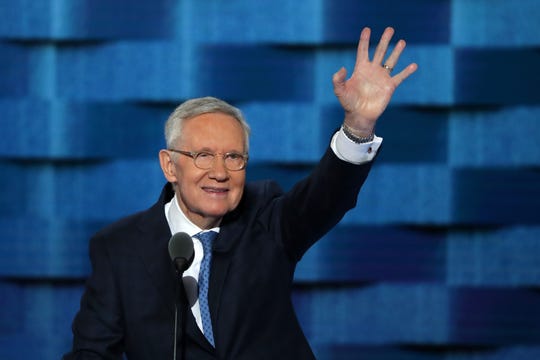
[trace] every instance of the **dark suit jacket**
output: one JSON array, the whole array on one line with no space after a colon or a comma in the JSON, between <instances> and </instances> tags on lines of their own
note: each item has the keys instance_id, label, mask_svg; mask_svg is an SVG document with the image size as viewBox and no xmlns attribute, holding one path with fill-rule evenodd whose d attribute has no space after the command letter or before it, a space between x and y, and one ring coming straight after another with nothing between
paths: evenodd
<instances>
[{"instance_id":1,"label":"dark suit jacket","mask_svg":"<svg viewBox=\"0 0 540 360\"><path fill-rule=\"evenodd\" d=\"M336 224L349 209L355 206L357 195L368 173L371 163L359 166L340 161L329 148L310 176L300 182L289 192L283 193L274 181L247 184L240 205L223 219L219 235L214 244L209 289L209 302L216 346L212 348L199 330L189 310L186 329L186 359L314 359L313 354L297 320L291 300L292 281L296 264L310 246ZM171 235L164 213L164 206L173 196L172 187L167 183L156 205L147 210L124 219L102 230L91 239L90 248L92 270L81 303L81 307L73 323L74 340L72 352L64 359L91 359L96 358L119 359L124 351L130 359L171 359L173 355L173 340L176 275L168 254L167 245Z\"/></svg>"}]
</instances>

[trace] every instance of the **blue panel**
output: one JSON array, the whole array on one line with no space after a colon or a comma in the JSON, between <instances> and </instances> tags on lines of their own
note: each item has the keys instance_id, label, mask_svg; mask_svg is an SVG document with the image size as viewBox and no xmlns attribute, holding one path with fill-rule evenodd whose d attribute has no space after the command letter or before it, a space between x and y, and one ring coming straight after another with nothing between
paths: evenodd
<instances>
[{"instance_id":1,"label":"blue panel","mask_svg":"<svg viewBox=\"0 0 540 360\"><path fill-rule=\"evenodd\" d=\"M156 42L122 42L107 44L96 44L84 46L76 46L65 44L58 48L57 73L56 84L58 97L66 99L110 101L115 101L128 99L151 101L167 101L194 96L192 88L194 81L200 76L193 70L198 61L197 54L193 53L191 48L182 42L154 41Z\"/></svg>"},{"instance_id":2,"label":"blue panel","mask_svg":"<svg viewBox=\"0 0 540 360\"><path fill-rule=\"evenodd\" d=\"M3 53L1 62L3 66L0 70L2 77L0 81L0 94L8 98L27 96L35 100L52 97L55 93L55 79L56 67L55 60L56 50L55 46L49 43L38 44L38 43L29 42L24 44L14 43L11 45L4 45L0 42L0 53Z\"/></svg>"},{"instance_id":3,"label":"blue panel","mask_svg":"<svg viewBox=\"0 0 540 360\"><path fill-rule=\"evenodd\" d=\"M157 152L164 146L163 133L163 125L173 107L146 106L129 104L113 104L69 103L50 101L0 101L0 111L7 116L0 118L0 127L4 130L5 140L0 145L0 154L12 158L66 159L109 158L122 157L126 158L145 157L153 157L157 159Z\"/></svg>"},{"instance_id":4,"label":"blue panel","mask_svg":"<svg viewBox=\"0 0 540 360\"><path fill-rule=\"evenodd\" d=\"M452 43L459 46L499 47L504 46L540 46L540 21L540 7L537 0L522 0L518 1L496 0L452 0Z\"/></svg>"},{"instance_id":5,"label":"blue panel","mask_svg":"<svg viewBox=\"0 0 540 360\"><path fill-rule=\"evenodd\" d=\"M51 32L51 28L54 21L51 17L51 5L54 0L44 0L40 1L30 0L21 0L17 1L3 0L0 3L0 17L3 21L0 21L0 36L11 38L15 37L36 38L44 38L49 36Z\"/></svg>"},{"instance_id":6,"label":"blue panel","mask_svg":"<svg viewBox=\"0 0 540 360\"><path fill-rule=\"evenodd\" d=\"M40 334L24 332L0 336L0 358L7 360L30 360L34 359L47 360L56 360L61 359L61 356L71 348L71 344L69 335L59 336L58 332L48 331ZM69 328L71 323L60 323L65 327Z\"/></svg>"},{"instance_id":7,"label":"blue panel","mask_svg":"<svg viewBox=\"0 0 540 360\"><path fill-rule=\"evenodd\" d=\"M182 14L179 14L182 32L187 38L222 44L262 42L312 43L320 40L322 21L321 0L291 1L287 0L259 1L209 1L189 0L180 2Z\"/></svg>"},{"instance_id":8,"label":"blue panel","mask_svg":"<svg viewBox=\"0 0 540 360\"><path fill-rule=\"evenodd\" d=\"M540 77L540 68L536 65L540 63L540 53L535 49L515 49L507 50L491 49L487 50L483 49L467 48L469 49L457 49L455 53L456 72L455 98L458 103L467 104L488 104L511 105L540 104L540 93L537 88Z\"/></svg>"},{"instance_id":9,"label":"blue panel","mask_svg":"<svg viewBox=\"0 0 540 360\"><path fill-rule=\"evenodd\" d=\"M498 224L502 225L525 224L540 224L540 215L540 172L534 170L522 169L509 171L505 169L466 170L455 170L453 185L453 211L455 220L459 223L474 224Z\"/></svg>"},{"instance_id":10,"label":"blue panel","mask_svg":"<svg viewBox=\"0 0 540 360\"><path fill-rule=\"evenodd\" d=\"M3 318L5 317L17 323L20 328L15 332L0 334L0 359L59 359L71 346L71 322L78 308L79 300L82 293L82 288L79 284L59 283L38 283L28 282L26 283L14 283L10 285L18 288L18 305L9 309L0 309Z\"/></svg>"},{"instance_id":11,"label":"blue panel","mask_svg":"<svg viewBox=\"0 0 540 360\"><path fill-rule=\"evenodd\" d=\"M443 286L413 284L409 285L376 285L362 288L333 286L323 287L298 287L293 298L299 320L303 327L306 335L314 346L352 344L430 343L435 344L443 342L448 338L447 328L448 324L448 290Z\"/></svg>"},{"instance_id":12,"label":"blue panel","mask_svg":"<svg viewBox=\"0 0 540 360\"><path fill-rule=\"evenodd\" d=\"M314 69L313 58L310 53L297 49L282 49L259 46L216 46L207 46L201 50L202 55L197 71L200 84L199 88L202 93L237 101L239 100L302 101L312 100L314 95L313 82Z\"/></svg>"},{"instance_id":13,"label":"blue panel","mask_svg":"<svg viewBox=\"0 0 540 360\"><path fill-rule=\"evenodd\" d=\"M410 42L419 43L447 43L449 39L450 0L411 0L406 2L398 0L380 0L376 2L345 0L325 0L325 23L324 32L326 41L339 42L356 42L363 26L370 26L378 38L386 26L394 26L398 32L398 36L406 39Z\"/></svg>"},{"instance_id":14,"label":"blue panel","mask_svg":"<svg viewBox=\"0 0 540 360\"><path fill-rule=\"evenodd\" d=\"M511 228L460 231L450 232L448 246L448 282L453 285L484 286L540 286L540 227L517 227Z\"/></svg>"},{"instance_id":15,"label":"blue panel","mask_svg":"<svg viewBox=\"0 0 540 360\"><path fill-rule=\"evenodd\" d=\"M451 198L451 171L444 166L428 165L387 165L375 163L373 168L358 198L358 205L343 218L342 224L422 224L426 226L447 224L451 222L452 207ZM382 152L386 151L383 145Z\"/></svg>"},{"instance_id":16,"label":"blue panel","mask_svg":"<svg viewBox=\"0 0 540 360\"><path fill-rule=\"evenodd\" d=\"M343 226L333 230L322 240L309 250L300 263L296 273L295 280L301 282L341 282L378 281L420 281L424 282L439 281L445 281L446 275L446 250L445 231L437 230L382 227L357 227Z\"/></svg>"},{"instance_id":17,"label":"blue panel","mask_svg":"<svg viewBox=\"0 0 540 360\"><path fill-rule=\"evenodd\" d=\"M160 191L165 182L157 160L143 161L121 161L109 163L99 163L75 164L67 162L56 164L38 162L26 164L24 168L8 166L10 178L7 183L20 182L16 187L22 190L18 193L5 192L5 203L12 203L3 215L15 214L47 219L55 218L73 221L107 221L128 213L146 208L157 200Z\"/></svg>"},{"instance_id":18,"label":"blue panel","mask_svg":"<svg viewBox=\"0 0 540 360\"><path fill-rule=\"evenodd\" d=\"M23 169L15 164L7 161L0 161L0 188L2 191L0 198L0 216L18 216L22 211L21 202L25 202L26 198L25 194L27 189L26 176Z\"/></svg>"},{"instance_id":19,"label":"blue panel","mask_svg":"<svg viewBox=\"0 0 540 360\"><path fill-rule=\"evenodd\" d=\"M446 107L455 103L454 94L454 49L447 46L416 46L407 46L400 58L399 64L396 70L400 70L410 63L415 62L418 66L418 70L408 78L400 86L395 92L391 103L392 105L405 104L415 106L422 106L425 110L434 112L437 108L442 106Z\"/></svg>"},{"instance_id":20,"label":"blue panel","mask_svg":"<svg viewBox=\"0 0 540 360\"><path fill-rule=\"evenodd\" d=\"M158 163L155 159L148 161L123 161L95 167L76 176L72 169L65 169L58 173L57 181L53 183L56 191L54 200L56 204L64 204L58 207L58 214L69 218L103 219L109 220L129 213L147 208L156 201L165 182ZM69 202L76 197L77 202Z\"/></svg>"},{"instance_id":21,"label":"blue panel","mask_svg":"<svg viewBox=\"0 0 540 360\"><path fill-rule=\"evenodd\" d=\"M86 277L89 272L88 243L91 235L104 225L104 222L86 223L56 219L40 219L0 218L0 276L15 278L79 278Z\"/></svg>"},{"instance_id":22,"label":"blue panel","mask_svg":"<svg viewBox=\"0 0 540 360\"><path fill-rule=\"evenodd\" d=\"M422 109L392 108L387 109L384 116L377 126L377 132L384 137L384 145L385 149L381 153L380 161L387 162L412 163L447 163L448 112L436 108L432 109Z\"/></svg>"},{"instance_id":23,"label":"blue panel","mask_svg":"<svg viewBox=\"0 0 540 360\"><path fill-rule=\"evenodd\" d=\"M27 65L28 65L28 55L22 47L14 45L5 44L0 42L0 96L20 96L25 95L28 91L28 83L29 77Z\"/></svg>"},{"instance_id":24,"label":"blue panel","mask_svg":"<svg viewBox=\"0 0 540 360\"><path fill-rule=\"evenodd\" d=\"M176 0L133 1L127 0L117 0L113 1L105 0L64 0L62 3L64 7L62 13L66 20L63 28L59 29L62 37L69 36L89 38L128 38L132 37L141 38L165 37L174 35Z\"/></svg>"},{"instance_id":25,"label":"blue panel","mask_svg":"<svg viewBox=\"0 0 540 360\"><path fill-rule=\"evenodd\" d=\"M22 331L24 327L23 322L24 307L22 302L23 292L21 288L15 284L5 281L0 281L0 339L7 334L11 334Z\"/></svg>"},{"instance_id":26,"label":"blue panel","mask_svg":"<svg viewBox=\"0 0 540 360\"><path fill-rule=\"evenodd\" d=\"M250 125L251 129L250 164L264 162L296 163L303 162L314 162L319 159L329 145L333 131L324 126L329 119L321 116L319 109L311 104L281 102L277 103L269 102L254 103L238 104Z\"/></svg>"},{"instance_id":27,"label":"blue panel","mask_svg":"<svg viewBox=\"0 0 540 360\"><path fill-rule=\"evenodd\" d=\"M4 36L21 39L85 39L130 37L141 38L148 38L174 35L176 0L131 1L127 0L50 0L40 1L24 0L22 1L1 1L0 6L0 15L3 21L0 22L0 36Z\"/></svg>"},{"instance_id":28,"label":"blue panel","mask_svg":"<svg viewBox=\"0 0 540 360\"><path fill-rule=\"evenodd\" d=\"M450 148L449 152L450 162L453 166L466 167L474 166L478 167L503 166L511 167L518 166L540 166L540 147L537 142L540 136L540 107L508 107L494 109L478 108L466 111L455 112L451 115L449 139Z\"/></svg>"},{"instance_id":29,"label":"blue panel","mask_svg":"<svg viewBox=\"0 0 540 360\"><path fill-rule=\"evenodd\" d=\"M464 344L493 345L529 344L540 344L540 292L532 290L506 289L461 289L454 291L451 302L450 323L450 338L453 343Z\"/></svg>"}]
</instances>

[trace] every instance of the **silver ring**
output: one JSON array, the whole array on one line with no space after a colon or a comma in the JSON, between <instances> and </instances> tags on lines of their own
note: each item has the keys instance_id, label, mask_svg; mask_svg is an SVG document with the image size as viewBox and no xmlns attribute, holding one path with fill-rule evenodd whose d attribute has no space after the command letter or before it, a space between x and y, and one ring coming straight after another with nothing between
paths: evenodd
<instances>
[{"instance_id":1,"label":"silver ring","mask_svg":"<svg viewBox=\"0 0 540 360\"><path fill-rule=\"evenodd\" d=\"M393 71L393 67L390 66L386 64L385 64L383 65L382 66L382 67L390 72L391 72Z\"/></svg>"}]
</instances>

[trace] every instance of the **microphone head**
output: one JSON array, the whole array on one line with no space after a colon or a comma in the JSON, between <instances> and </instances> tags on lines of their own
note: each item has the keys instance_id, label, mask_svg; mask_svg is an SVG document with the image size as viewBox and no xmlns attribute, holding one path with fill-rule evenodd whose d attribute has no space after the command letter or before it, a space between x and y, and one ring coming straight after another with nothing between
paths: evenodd
<instances>
[{"instance_id":1,"label":"microphone head","mask_svg":"<svg viewBox=\"0 0 540 360\"><path fill-rule=\"evenodd\" d=\"M183 273L190 266L193 261L194 255L194 250L193 241L190 235L184 232L180 232L173 235L169 241L168 248L169 254L176 268L179 273Z\"/></svg>"}]
</instances>

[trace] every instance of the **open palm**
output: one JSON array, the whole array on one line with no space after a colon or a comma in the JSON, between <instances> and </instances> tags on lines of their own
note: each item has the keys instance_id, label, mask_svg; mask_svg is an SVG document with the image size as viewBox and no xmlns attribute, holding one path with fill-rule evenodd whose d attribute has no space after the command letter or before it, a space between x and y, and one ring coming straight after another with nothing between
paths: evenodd
<instances>
[{"instance_id":1,"label":"open palm","mask_svg":"<svg viewBox=\"0 0 540 360\"><path fill-rule=\"evenodd\" d=\"M383 61L394 32L393 28L386 28L376 49L372 60L369 59L369 41L371 32L369 28L364 28L359 41L355 66L350 78L346 80L347 72L345 68L341 68L333 77L334 92L345 112L345 122L350 129L357 130L359 134L372 133L377 120L386 108L395 90L399 84L418 69L415 63L410 64L398 74L391 76L390 72L396 64L405 46L405 41L401 40L397 43L392 52L383 65Z\"/></svg>"}]
</instances>

